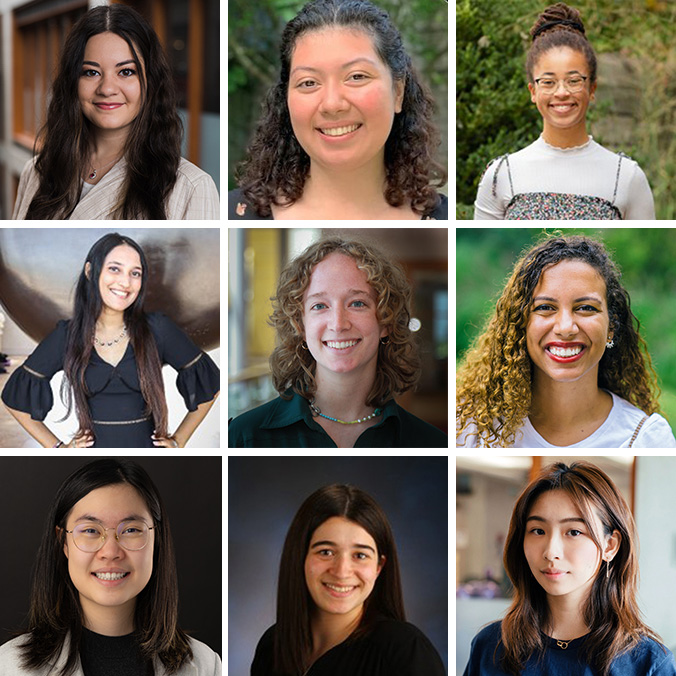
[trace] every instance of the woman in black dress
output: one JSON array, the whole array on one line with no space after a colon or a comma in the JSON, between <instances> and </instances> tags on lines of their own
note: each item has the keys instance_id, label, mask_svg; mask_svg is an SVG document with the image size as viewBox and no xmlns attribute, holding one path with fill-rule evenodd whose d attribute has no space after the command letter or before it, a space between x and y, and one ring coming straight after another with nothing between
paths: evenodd
<instances>
[{"instance_id":1,"label":"woman in black dress","mask_svg":"<svg viewBox=\"0 0 676 676\"><path fill-rule=\"evenodd\" d=\"M136 242L118 234L107 234L96 242L88 254L77 283L73 316L70 321L60 321L55 329L11 376L2 392L2 400L19 423L44 447L102 447L125 448L162 446L172 448L183 447L207 414L220 390L219 372L214 362L165 316L159 313L146 314L143 309L148 279L148 268L144 253ZM65 373L60 394L70 413L74 402L79 425L78 433L67 444L58 438L42 423L54 403L49 380L61 369ZM166 362L178 371L177 386L189 412L172 435L168 431L168 416L161 368Z\"/></svg>"},{"instance_id":2,"label":"woman in black dress","mask_svg":"<svg viewBox=\"0 0 676 676\"><path fill-rule=\"evenodd\" d=\"M265 632L258 645L251 670L251 676L407 676L445 676L444 666L436 650L420 630L405 621L405 617L396 548L387 517L377 503L365 492L350 486L335 484L321 488L307 498L295 516L287 534L280 564L276 624Z\"/></svg>"}]
</instances>

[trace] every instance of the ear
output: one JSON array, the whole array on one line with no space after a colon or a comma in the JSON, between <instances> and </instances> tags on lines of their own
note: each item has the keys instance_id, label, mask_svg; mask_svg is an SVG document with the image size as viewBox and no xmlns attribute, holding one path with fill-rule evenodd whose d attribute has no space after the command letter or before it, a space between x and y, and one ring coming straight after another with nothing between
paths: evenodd
<instances>
[{"instance_id":1,"label":"ear","mask_svg":"<svg viewBox=\"0 0 676 676\"><path fill-rule=\"evenodd\" d=\"M382 327L381 329L380 336L378 337L382 338L389 335L389 331L387 327Z\"/></svg>"},{"instance_id":2,"label":"ear","mask_svg":"<svg viewBox=\"0 0 676 676\"><path fill-rule=\"evenodd\" d=\"M69 552L68 547L67 538L64 538L64 543L63 548L64 554L68 560L69 557ZM55 529L56 530L56 534L57 540L60 536L60 533L63 529L56 525Z\"/></svg>"},{"instance_id":3,"label":"ear","mask_svg":"<svg viewBox=\"0 0 676 676\"><path fill-rule=\"evenodd\" d=\"M536 103L535 93L535 89L534 84L529 82L528 84L528 88L531 96L531 102Z\"/></svg>"},{"instance_id":4,"label":"ear","mask_svg":"<svg viewBox=\"0 0 676 676\"><path fill-rule=\"evenodd\" d=\"M395 113L400 113L402 110L402 106L405 89L405 79L399 80L394 82L395 98Z\"/></svg>"},{"instance_id":5,"label":"ear","mask_svg":"<svg viewBox=\"0 0 676 676\"><path fill-rule=\"evenodd\" d=\"M591 84L590 89L590 100L592 100L592 102L595 98L595 93L597 86L597 82L595 82Z\"/></svg>"},{"instance_id":6,"label":"ear","mask_svg":"<svg viewBox=\"0 0 676 676\"><path fill-rule=\"evenodd\" d=\"M90 279L91 267L91 265L89 261L87 261L85 265L84 272L87 279Z\"/></svg>"},{"instance_id":7,"label":"ear","mask_svg":"<svg viewBox=\"0 0 676 676\"><path fill-rule=\"evenodd\" d=\"M381 555L379 561L377 571L377 575L379 575L385 565L386 561L386 557L383 555Z\"/></svg>"},{"instance_id":8,"label":"ear","mask_svg":"<svg viewBox=\"0 0 676 676\"><path fill-rule=\"evenodd\" d=\"M617 554L618 553L622 538L620 531L614 530L612 534L606 538L605 546L603 551L602 558L609 563L614 559Z\"/></svg>"}]
</instances>

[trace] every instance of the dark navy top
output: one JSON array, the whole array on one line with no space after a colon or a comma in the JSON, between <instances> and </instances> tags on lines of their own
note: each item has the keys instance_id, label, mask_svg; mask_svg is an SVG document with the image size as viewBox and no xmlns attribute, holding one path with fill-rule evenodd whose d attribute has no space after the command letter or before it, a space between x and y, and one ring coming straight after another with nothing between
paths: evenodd
<instances>
[{"instance_id":1,"label":"dark navy top","mask_svg":"<svg viewBox=\"0 0 676 676\"><path fill-rule=\"evenodd\" d=\"M326 652L313 663L304 676L446 676L444 665L438 653L426 636L412 624L395 620L383 619L365 636L353 639L348 639ZM259 642L251 668L251 676L280 676L273 668L273 647L275 626L267 630Z\"/></svg>"},{"instance_id":2,"label":"dark navy top","mask_svg":"<svg viewBox=\"0 0 676 676\"><path fill-rule=\"evenodd\" d=\"M228 447L317 448L336 448L335 442L316 421L313 416L307 400L289 389L285 394L292 395L289 401L280 397L240 415L229 422ZM448 448L448 437L442 431L408 412L391 399L382 407L383 412L377 424L365 429L353 447L384 448Z\"/></svg>"},{"instance_id":3,"label":"dark navy top","mask_svg":"<svg viewBox=\"0 0 676 676\"><path fill-rule=\"evenodd\" d=\"M559 647L555 639L544 637L546 647L544 653L531 656L521 673L524 676L600 676L600 672L590 666L585 660L584 652L585 636L569 642L566 649ZM651 638L644 637L634 649L617 657L610 666L609 676L676 676L676 663L671 652ZM500 667L500 660L505 652L500 642L501 634L501 622L495 622L481 630L472 641L470 657L463 676L508 676Z\"/></svg>"},{"instance_id":4,"label":"dark navy top","mask_svg":"<svg viewBox=\"0 0 676 676\"><path fill-rule=\"evenodd\" d=\"M151 438L155 425L147 415L132 345L130 341L120 363L114 366L107 362L93 349L85 374L90 412L94 425L95 447L127 448L140 447L154 447ZM162 313L149 313L148 323L156 343L161 364L169 364L178 371L177 387L189 411L195 411L199 404L211 401L220 388L220 372L212 359L198 348L182 330ZM43 421L54 404L50 380L63 367L69 321L61 320L56 329L44 339L22 365L10 377L2 393L2 401L13 409L29 413L34 420Z\"/></svg>"}]
</instances>

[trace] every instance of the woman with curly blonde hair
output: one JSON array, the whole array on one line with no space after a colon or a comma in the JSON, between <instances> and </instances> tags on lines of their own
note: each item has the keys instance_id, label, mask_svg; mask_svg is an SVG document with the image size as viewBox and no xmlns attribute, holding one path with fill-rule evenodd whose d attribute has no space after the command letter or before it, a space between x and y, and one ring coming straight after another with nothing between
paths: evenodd
<instances>
[{"instance_id":1,"label":"woman with curly blonde hair","mask_svg":"<svg viewBox=\"0 0 676 676\"><path fill-rule=\"evenodd\" d=\"M360 242L331 238L312 244L283 270L273 302L272 326L276 329L278 343L270 359L274 385L281 397L237 417L229 426L229 447L448 447L447 437L439 430L409 413L395 403L394 397L412 388L417 381L420 365L409 324L410 319L411 289L402 269L373 247Z\"/></svg>"},{"instance_id":2,"label":"woman with curly blonde hair","mask_svg":"<svg viewBox=\"0 0 676 676\"><path fill-rule=\"evenodd\" d=\"M457 377L457 447L587 447L612 448L637 447L676 447L676 441L667 421L658 412L656 377L645 342L639 334L639 322L631 311L629 293L621 286L619 270L601 243L583 236L553 236L530 248L517 262L487 326L466 355Z\"/></svg>"}]
</instances>

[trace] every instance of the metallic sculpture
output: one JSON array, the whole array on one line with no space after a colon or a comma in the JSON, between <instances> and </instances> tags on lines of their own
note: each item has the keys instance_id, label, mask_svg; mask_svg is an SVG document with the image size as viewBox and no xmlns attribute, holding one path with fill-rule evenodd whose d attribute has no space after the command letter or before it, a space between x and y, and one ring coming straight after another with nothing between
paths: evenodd
<instances>
[{"instance_id":1,"label":"metallic sculpture","mask_svg":"<svg viewBox=\"0 0 676 676\"><path fill-rule=\"evenodd\" d=\"M0 228L0 300L8 313L25 332L38 342L53 330L57 321L71 317L73 292L88 251L99 238L108 232L116 232L131 237L144 249L150 269L149 289L146 299L146 311L162 311L185 331L202 350L218 347L220 339L220 263L219 228L45 228L24 228Z\"/></svg>"}]
</instances>

